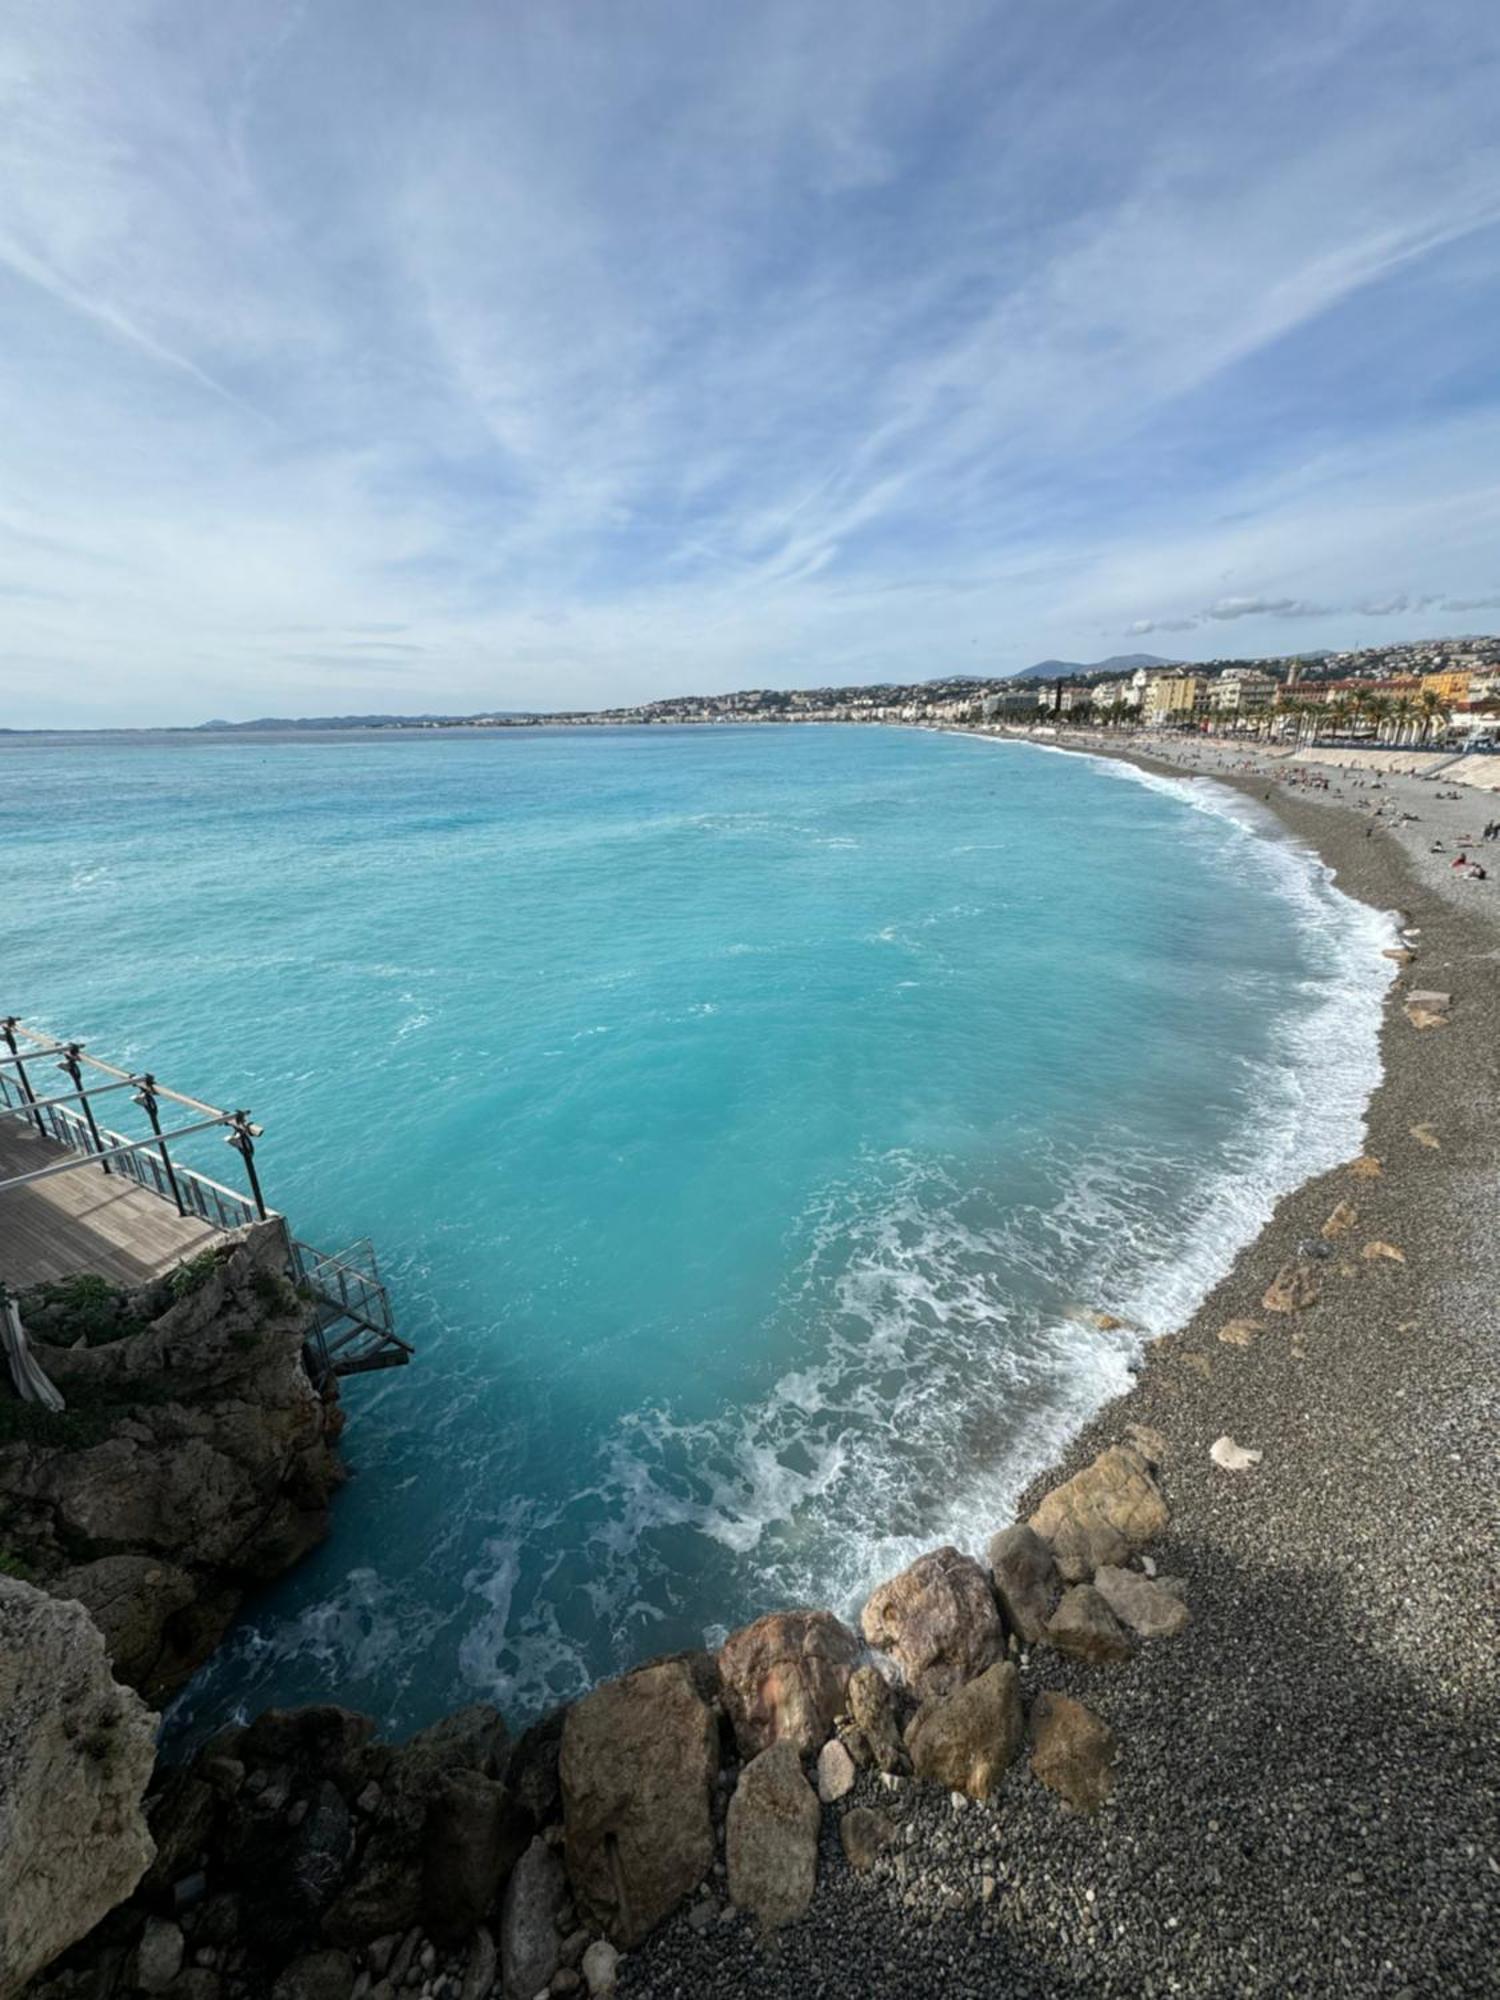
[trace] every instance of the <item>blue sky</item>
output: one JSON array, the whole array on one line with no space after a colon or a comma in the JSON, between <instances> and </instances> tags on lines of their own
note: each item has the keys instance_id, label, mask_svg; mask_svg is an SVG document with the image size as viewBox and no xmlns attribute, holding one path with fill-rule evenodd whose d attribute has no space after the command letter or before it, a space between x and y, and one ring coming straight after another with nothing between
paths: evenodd
<instances>
[{"instance_id":1,"label":"blue sky","mask_svg":"<svg viewBox=\"0 0 1500 2000\"><path fill-rule=\"evenodd\" d=\"M1500 16L1495 0L1071 0L1065 5L903 0L290 0L11 0L0 21L0 723L196 721L210 715L588 705L677 691L1010 670L1038 658L1146 649L1188 659L1500 628Z\"/></svg>"}]
</instances>

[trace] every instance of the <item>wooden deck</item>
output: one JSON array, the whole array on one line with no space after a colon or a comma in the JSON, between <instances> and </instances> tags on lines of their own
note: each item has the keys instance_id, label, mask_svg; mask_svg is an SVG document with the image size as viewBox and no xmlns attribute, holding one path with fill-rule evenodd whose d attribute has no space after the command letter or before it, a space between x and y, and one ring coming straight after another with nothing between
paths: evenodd
<instances>
[{"instance_id":1,"label":"wooden deck","mask_svg":"<svg viewBox=\"0 0 1500 2000\"><path fill-rule=\"evenodd\" d=\"M73 1171L0 1195L0 1281L15 1288L90 1272L127 1286L147 1282L221 1238L223 1231L197 1217L179 1217L174 1206L119 1175L106 1176L97 1165L80 1162ZM23 1118L0 1116L0 1181L57 1161L79 1158L35 1131Z\"/></svg>"}]
</instances>

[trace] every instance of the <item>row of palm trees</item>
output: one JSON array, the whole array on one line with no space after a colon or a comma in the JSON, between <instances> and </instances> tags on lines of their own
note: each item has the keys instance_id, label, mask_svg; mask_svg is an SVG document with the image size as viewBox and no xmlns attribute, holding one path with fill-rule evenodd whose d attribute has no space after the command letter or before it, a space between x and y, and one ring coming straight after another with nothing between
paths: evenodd
<instances>
[{"instance_id":1,"label":"row of palm trees","mask_svg":"<svg viewBox=\"0 0 1500 2000\"><path fill-rule=\"evenodd\" d=\"M1433 737L1447 734L1448 705L1435 690L1428 688L1411 693L1384 694L1374 691L1352 690L1341 692L1329 702L1307 697L1283 701L1277 713L1281 717L1291 716L1297 741L1323 734L1345 735L1368 734L1377 743L1400 747L1422 747Z\"/></svg>"}]
</instances>

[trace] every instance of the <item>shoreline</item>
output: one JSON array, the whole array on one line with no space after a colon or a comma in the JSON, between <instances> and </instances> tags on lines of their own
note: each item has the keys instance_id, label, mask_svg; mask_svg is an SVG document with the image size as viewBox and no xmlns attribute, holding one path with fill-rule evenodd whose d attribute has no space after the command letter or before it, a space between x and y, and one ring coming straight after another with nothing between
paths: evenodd
<instances>
[{"instance_id":1,"label":"shoreline","mask_svg":"<svg viewBox=\"0 0 1500 2000\"><path fill-rule=\"evenodd\" d=\"M903 1849L889 1874L852 1877L825 1825L818 1896L808 1917L767 1950L739 1923L706 1943L680 1913L621 1966L621 1992L659 1999L709 1983L725 1997L762 1993L768 1971L787 1994L982 1994L999 1979L1022 1994L1484 1993L1500 1946L1500 1688L1493 1580L1500 1566L1500 1512L1493 1444L1500 1408L1500 1239L1500 925L1489 907L1412 850L1421 836L1361 823L1366 797L1292 796L1265 768L1203 772L1139 748L1052 739L1043 748L1114 757L1171 779L1209 774L1263 806L1323 863L1342 892L1417 929L1415 964L1398 967L1382 1009L1380 1078L1366 1107L1367 1154L1382 1162L1374 1179L1345 1163L1290 1190L1185 1325L1148 1345L1131 1388L1099 1409L1017 1501L1017 1517L1138 1424L1162 1434L1171 1525L1152 1550L1161 1570L1182 1579L1193 1623L1179 1640L1146 1644L1125 1668L1091 1668L1034 1650L1021 1669L1026 1696L1057 1688L1083 1701L1114 1729L1122 1746L1114 1800L1094 1819L1066 1813L1038 1786L1013 1773L993 1803L955 1812L944 1794L908 1786L897 1803ZM1264 1290L1344 1200L1359 1211L1311 1309L1281 1318L1261 1309ZM1407 994L1432 987L1454 995L1449 1026L1422 1032L1404 1014ZM1264 1454L1250 1472L1221 1471L1208 1449L1222 1434ZM1221 1341L1220 1329L1244 1317L1261 1327L1246 1346ZM891 1796L863 1776L851 1800L891 1810ZM1406 1262L1358 1254L1376 1241L1401 1249Z\"/></svg>"},{"instance_id":2,"label":"shoreline","mask_svg":"<svg viewBox=\"0 0 1500 2000\"><path fill-rule=\"evenodd\" d=\"M1500 925L1460 886L1331 797L1287 798L1259 772L1227 776L1319 857L1340 890L1419 929L1417 961L1399 968L1382 1005L1381 1076L1364 1113L1374 1177L1343 1163L1293 1188L1180 1330L1149 1342L1129 1389L1097 1410L1017 1500L1017 1516L1137 1425L1156 1436L1171 1519L1151 1558L1181 1585L1191 1622L1179 1638L1146 1641L1123 1666L1087 1666L1045 1646L1019 1651L1019 1686L1030 1709L1044 1692L1074 1696L1111 1727L1121 1746L1113 1797L1096 1816L1070 1812L1018 1762L987 1801L865 1770L818 1826L817 1891L808 1913L771 1939L725 1900L725 1865L619 1963L619 1993L663 2000L702 1990L759 2000L766 1990L827 2000L1013 1994L1485 1993L1500 1940L1500 1689L1493 1598L1500 1548L1493 1441L1500 1408L1496 1356ZM864 1873L850 1868L839 1831L850 1807L872 1808L894 1823L891 1851ZM1308 1310L1280 1317L1261 1309L1266 1286L1313 1245L1322 1292ZM1432 986L1454 995L1446 1025L1425 1031L1406 1018L1406 996ZM1113 756L1175 779L1194 773L1138 750L1052 741L1041 747ZM1208 1450L1224 1434L1264 1455L1249 1472L1222 1471ZM552 1743L544 1721L515 1746L524 1769ZM1357 1208L1354 1226L1329 1244L1320 1231L1340 1202ZM1259 1329L1244 1343L1219 1338L1228 1323L1251 1319Z\"/></svg>"}]
</instances>

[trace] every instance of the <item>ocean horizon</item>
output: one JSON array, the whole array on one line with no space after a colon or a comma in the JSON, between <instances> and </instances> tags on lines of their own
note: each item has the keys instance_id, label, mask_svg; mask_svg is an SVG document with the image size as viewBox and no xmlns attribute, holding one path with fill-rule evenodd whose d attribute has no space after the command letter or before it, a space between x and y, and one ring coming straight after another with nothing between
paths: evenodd
<instances>
[{"instance_id":1,"label":"ocean horizon","mask_svg":"<svg viewBox=\"0 0 1500 2000\"><path fill-rule=\"evenodd\" d=\"M521 1723L646 1655L712 1642L756 1612L797 1601L851 1613L874 1584L941 1540L980 1552L1024 1485L1103 1401L1127 1387L1144 1340L1182 1323L1287 1190L1359 1149L1388 977L1389 920L1337 892L1326 868L1249 802L1220 788L1021 744L914 729L724 728L12 740L0 745L0 815L9 854L5 1009L192 1092L255 1111L268 1199L320 1246L373 1240L416 1365L345 1387L351 1481L324 1547L259 1597L174 1707L169 1726L189 1735L235 1711L336 1695L399 1732L480 1697ZM205 1143L194 1162L225 1179L235 1163Z\"/></svg>"}]
</instances>

